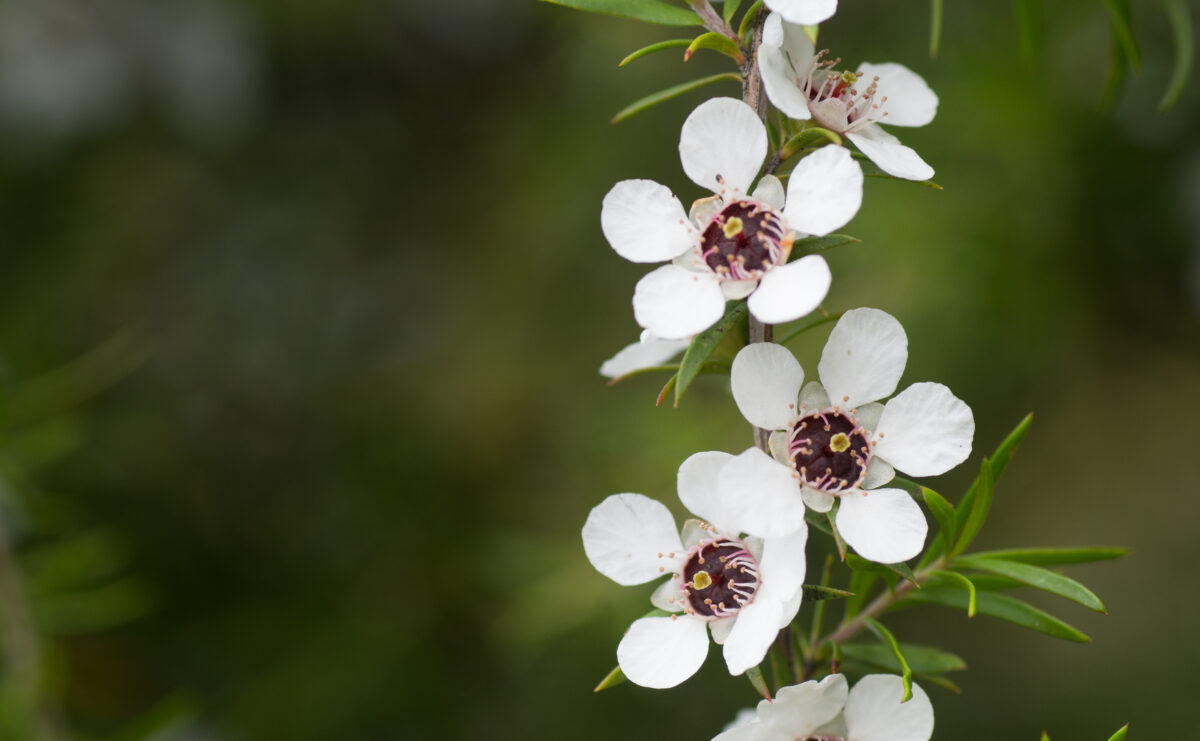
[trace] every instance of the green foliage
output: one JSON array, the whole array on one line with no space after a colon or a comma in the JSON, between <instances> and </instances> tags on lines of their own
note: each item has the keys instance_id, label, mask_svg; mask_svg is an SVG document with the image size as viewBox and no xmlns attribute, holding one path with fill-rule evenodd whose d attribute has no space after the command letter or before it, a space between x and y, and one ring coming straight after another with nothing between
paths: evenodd
<instances>
[{"instance_id":1,"label":"green foliage","mask_svg":"<svg viewBox=\"0 0 1200 741\"><path fill-rule=\"evenodd\" d=\"M625 57L619 62L618 67L623 67L631 62L648 55L656 52L672 48L688 47L694 41L691 39L670 39L651 44L636 50Z\"/></svg>"},{"instance_id":2,"label":"green foliage","mask_svg":"<svg viewBox=\"0 0 1200 741\"><path fill-rule=\"evenodd\" d=\"M806 602L833 599L840 599L855 596L854 592L838 589L832 587L821 585L803 584L803 600Z\"/></svg>"},{"instance_id":3,"label":"green foliage","mask_svg":"<svg viewBox=\"0 0 1200 741\"><path fill-rule=\"evenodd\" d=\"M768 700L772 700L772 695L763 675L760 667L756 666L751 668L746 671L746 675L751 684L759 695Z\"/></svg>"},{"instance_id":4,"label":"green foliage","mask_svg":"<svg viewBox=\"0 0 1200 741\"><path fill-rule=\"evenodd\" d=\"M613 116L611 123L619 123L647 109L683 94L722 80L730 80L741 83L741 76L735 73L721 73L718 74L682 83L669 87L646 96L630 104Z\"/></svg>"},{"instance_id":5,"label":"green foliage","mask_svg":"<svg viewBox=\"0 0 1200 741\"><path fill-rule=\"evenodd\" d=\"M975 539L987 518L992 503L995 480L992 468L988 459L984 458L981 463L980 473L976 480L974 489L975 495L971 501L971 505L969 510L959 510L958 517L961 521L957 540L950 550L950 556L954 557L963 552ZM962 518L965 511L967 516Z\"/></svg>"},{"instance_id":6,"label":"green foliage","mask_svg":"<svg viewBox=\"0 0 1200 741\"><path fill-rule=\"evenodd\" d=\"M540 1L586 11L612 15L661 25L680 26L700 25L701 21L697 15L690 10L671 5L660 0L542 0Z\"/></svg>"},{"instance_id":7,"label":"green foliage","mask_svg":"<svg viewBox=\"0 0 1200 741\"><path fill-rule=\"evenodd\" d=\"M892 633L882 623L872 618L865 618L864 623L873 634L885 645L890 649L899 666L904 690L901 702L906 702L912 698L912 670L898 642Z\"/></svg>"},{"instance_id":8,"label":"green foliage","mask_svg":"<svg viewBox=\"0 0 1200 741\"><path fill-rule=\"evenodd\" d=\"M599 682L593 690L593 692L599 692L619 685L627 681L627 679L620 667L616 666Z\"/></svg>"},{"instance_id":9,"label":"green foliage","mask_svg":"<svg viewBox=\"0 0 1200 741\"><path fill-rule=\"evenodd\" d=\"M979 613L1005 620L1021 626L1072 642L1089 642L1090 638L1069 624L1021 600L1001 594L984 592L978 594L977 607ZM921 590L908 593L894 605L898 610L920 604L932 604L964 610L968 607L969 597L966 591L948 586L928 586Z\"/></svg>"},{"instance_id":10,"label":"green foliage","mask_svg":"<svg viewBox=\"0 0 1200 741\"><path fill-rule=\"evenodd\" d=\"M976 586L972 580L964 575L957 572L937 570L930 573L932 577L954 582L965 589L968 595L968 599L967 614L969 618L975 616L977 612L977 591Z\"/></svg>"},{"instance_id":11,"label":"green foliage","mask_svg":"<svg viewBox=\"0 0 1200 741\"><path fill-rule=\"evenodd\" d=\"M710 357L726 337L746 321L748 310L745 301L728 302L724 316L708 329L696 335L684 354L675 377L674 394L674 405L677 406Z\"/></svg>"},{"instance_id":12,"label":"green foliage","mask_svg":"<svg viewBox=\"0 0 1200 741\"><path fill-rule=\"evenodd\" d=\"M1097 612L1107 612L1097 596L1080 583L1070 578L1034 565L994 558L964 556L956 560L955 567L983 571L1007 577L1078 603Z\"/></svg>"},{"instance_id":13,"label":"green foliage","mask_svg":"<svg viewBox=\"0 0 1200 741\"><path fill-rule=\"evenodd\" d=\"M688 61L694 52L700 49L709 49L722 54L732 59L740 65L745 62L745 56L737 44L724 34L709 32L696 37L685 50L684 61Z\"/></svg>"},{"instance_id":14,"label":"green foliage","mask_svg":"<svg viewBox=\"0 0 1200 741\"><path fill-rule=\"evenodd\" d=\"M957 526L955 509L952 504L934 490L921 486L920 491L923 499L938 523L940 529L938 534L931 544L927 553L931 558L935 558L946 550L948 541L955 536Z\"/></svg>"},{"instance_id":15,"label":"green foliage","mask_svg":"<svg viewBox=\"0 0 1200 741\"><path fill-rule=\"evenodd\" d=\"M929 48L929 52L931 59L936 59L938 55L942 33L943 21L943 0L931 0L930 39Z\"/></svg>"},{"instance_id":16,"label":"green foliage","mask_svg":"<svg viewBox=\"0 0 1200 741\"><path fill-rule=\"evenodd\" d=\"M1053 565L1095 562L1121 558L1129 553L1129 549L1117 547L1048 547L1046 548L1024 548L984 551L969 554L971 557L1001 559L1036 565Z\"/></svg>"},{"instance_id":17,"label":"green foliage","mask_svg":"<svg viewBox=\"0 0 1200 741\"><path fill-rule=\"evenodd\" d=\"M965 670L968 666L963 659L952 653L933 647L900 642L899 648L914 674L934 674ZM899 672L903 670L896 657L896 653L890 645L848 642L840 645L840 649L846 657L893 672Z\"/></svg>"},{"instance_id":18,"label":"green foliage","mask_svg":"<svg viewBox=\"0 0 1200 741\"><path fill-rule=\"evenodd\" d=\"M831 234L824 236L813 236L800 238L794 241L789 261L794 260L807 255L823 253L841 246L861 243L860 239L848 235L836 234ZM840 319L842 311L835 316ZM828 317L823 317L827 321L833 321ZM818 323L822 323L819 319Z\"/></svg>"},{"instance_id":19,"label":"green foliage","mask_svg":"<svg viewBox=\"0 0 1200 741\"><path fill-rule=\"evenodd\" d=\"M722 16L724 20L727 24L731 22L742 2L742 0L725 0Z\"/></svg>"}]
</instances>

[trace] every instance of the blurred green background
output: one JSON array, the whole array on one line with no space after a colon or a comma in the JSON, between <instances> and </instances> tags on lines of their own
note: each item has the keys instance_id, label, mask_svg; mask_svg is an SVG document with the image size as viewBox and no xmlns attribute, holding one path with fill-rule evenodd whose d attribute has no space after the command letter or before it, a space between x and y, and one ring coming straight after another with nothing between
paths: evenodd
<instances>
[{"instance_id":1,"label":"blurred green background","mask_svg":"<svg viewBox=\"0 0 1200 741\"><path fill-rule=\"evenodd\" d=\"M684 66L675 50L616 69L626 52L683 32L514 0L405 1L3 0L0 13L0 737L18 739L519 739L708 738L756 697L745 679L728 677L715 650L699 676L671 692L625 686L594 696L627 622L647 609L648 589L622 589L590 569L577 535L589 509L610 493L634 490L672 503L676 466L697 449L743 450L751 437L720 379L704 376L679 409L653 406L662 379L642 378L608 389L595 369L637 333L628 299L643 268L615 256L599 232L599 200L618 178L649 177L672 186L685 202L704 195L681 174L675 147L682 118L708 95L739 95L735 84L703 89L613 127L607 119L634 97L727 67L703 50ZM961 697L931 686L939 739L1100 739L1132 720L1131 739L1200 739L1195 711L1200 500L1190 435L1200 407L1200 90L1194 83L1171 114L1154 112L1170 66L1170 37L1157 2L1134 3L1144 69L1125 84L1111 113L1097 112L1108 61L1109 28L1101 2L1047 3L1036 62L1022 58L1010 3L949 4L940 59L928 59L927 2L848 1L820 35L845 60L899 61L922 73L942 99L935 123L900 135L935 167L942 191L870 178L862 213L845 230L864 242L832 253L831 310L871 304L895 314L909 331L911 358L904 381L945 381L976 410L978 451L990 450L1028 409L1037 411L1033 429L1001 484L980 546L1125 544L1129 559L1071 570L1107 602L1108 617L1027 594L1093 636L1093 645L1071 645L986 618L923 608L888 619L902 639L942 644L967 658ZM956 501L979 455L934 485ZM794 345L807 369L815 368L823 332Z\"/></svg>"}]
</instances>

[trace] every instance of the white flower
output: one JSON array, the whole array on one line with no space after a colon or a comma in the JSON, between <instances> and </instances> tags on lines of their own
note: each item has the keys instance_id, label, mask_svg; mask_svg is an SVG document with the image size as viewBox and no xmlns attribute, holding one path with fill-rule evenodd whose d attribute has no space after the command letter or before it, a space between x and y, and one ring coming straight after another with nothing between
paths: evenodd
<instances>
[{"instance_id":1,"label":"white flower","mask_svg":"<svg viewBox=\"0 0 1200 741\"><path fill-rule=\"evenodd\" d=\"M683 123L679 148L683 169L690 179L717 195L695 202L689 215L667 187L650 180L627 180L617 183L603 199L601 227L614 251L633 262L646 263L674 260L640 279L632 302L638 324L664 339L681 339L707 329L723 315L726 301L748 297L749 311L766 324L798 319L815 309L825 297L832 279L825 259L813 254L787 264L795 233L825 235L847 223L858 210L862 199L862 171L846 149L829 145L798 162L789 179L786 201L781 181L772 175L762 176L753 192L750 188L767 152L767 132L753 110L740 100L716 97L699 105Z\"/></svg>"},{"instance_id":2,"label":"white flower","mask_svg":"<svg viewBox=\"0 0 1200 741\"><path fill-rule=\"evenodd\" d=\"M656 337L646 329L642 333L639 341L626 346L602 364L599 373L607 378L617 378L641 369L663 364L688 347L692 339L666 340Z\"/></svg>"},{"instance_id":3,"label":"white flower","mask_svg":"<svg viewBox=\"0 0 1200 741\"><path fill-rule=\"evenodd\" d=\"M741 531L766 537L784 533L803 520L805 505L818 512L829 512L836 496L841 500L835 521L842 536L862 557L881 563L898 563L920 553L928 527L920 508L903 489L878 488L892 479L897 469L911 476L938 476L964 461L970 454L975 425L970 408L939 383L915 383L882 405L874 402L894 392L907 361L907 339L900 322L880 309L862 308L846 312L829 336L817 369L821 380L804 386L804 371L788 349L764 342L744 347L732 363L731 382L734 399L746 419L759 428L775 431L770 442L774 458L752 447L720 471L719 490L727 508L736 503Z\"/></svg>"},{"instance_id":4,"label":"white flower","mask_svg":"<svg viewBox=\"0 0 1200 741\"><path fill-rule=\"evenodd\" d=\"M933 177L934 171L917 153L880 127L880 123L910 127L924 126L934 119L939 99L921 77L904 66L893 63L874 64L864 63L853 69L834 70L840 59L823 60L824 52L817 53L802 26L787 22L778 14L772 13L766 22L758 62L767 95L773 104L791 118L801 120L813 119L821 126L847 137L882 170L896 177L914 180L925 180Z\"/></svg>"},{"instance_id":5,"label":"white flower","mask_svg":"<svg viewBox=\"0 0 1200 741\"><path fill-rule=\"evenodd\" d=\"M845 675L833 674L820 681L810 681L780 689L773 701L763 700L758 705L755 720L726 729L712 741L792 741L799 739L822 741L929 741L934 727L933 708L926 693L916 684L912 684L912 699L902 704L903 681L895 675L877 674L864 676L848 693Z\"/></svg>"},{"instance_id":6,"label":"white flower","mask_svg":"<svg viewBox=\"0 0 1200 741\"><path fill-rule=\"evenodd\" d=\"M737 675L760 663L780 630L794 619L802 598L807 531L804 527L783 537L761 540L754 538L741 539L721 507L716 488L717 472L733 458L726 453L708 452L692 455L678 470L679 495L688 509L709 521L687 520L681 536L668 509L662 503L639 494L625 493L610 496L591 511L582 532L586 555L598 571L622 585L636 585L670 574L651 596L652 604L675 615L636 619L617 647L618 662L624 674L637 685L664 689L681 683L697 671L708 653L708 632L722 649L730 673Z\"/></svg>"},{"instance_id":7,"label":"white flower","mask_svg":"<svg viewBox=\"0 0 1200 741\"><path fill-rule=\"evenodd\" d=\"M837 10L837 0L766 0L765 5L791 23L802 25L816 25L830 18Z\"/></svg>"}]
</instances>

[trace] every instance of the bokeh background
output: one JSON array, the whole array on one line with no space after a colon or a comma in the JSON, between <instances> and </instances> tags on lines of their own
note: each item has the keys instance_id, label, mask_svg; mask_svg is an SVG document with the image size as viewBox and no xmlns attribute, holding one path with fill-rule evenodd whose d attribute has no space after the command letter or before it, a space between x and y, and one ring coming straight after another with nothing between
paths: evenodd
<instances>
[{"instance_id":1,"label":"bokeh background","mask_svg":"<svg viewBox=\"0 0 1200 741\"><path fill-rule=\"evenodd\" d=\"M687 33L525 1L2 0L0 19L0 734L4 739L530 739L707 738L756 698L745 679L728 677L715 651L699 676L676 690L590 690L614 664L617 641L650 592L611 584L587 565L577 533L589 509L610 493L635 490L671 502L677 464L697 449L741 450L751 441L721 379L704 376L678 409L653 405L663 378L642 377L609 389L595 372L602 360L637 335L628 298L643 269L617 258L599 234L599 200L616 179L645 176L669 184L686 201L702 195L680 172L675 148L681 120L705 96L739 94L732 82L692 93L614 127L607 120L631 99L727 67L704 50L685 65L674 51L615 67L629 50ZM937 121L902 137L936 167L943 191L870 178L863 212L845 230L864 241L833 253L830 310L871 304L895 314L909 330L911 357L905 379L947 382L977 413L977 451L990 450L1029 409L1035 425L1000 485L980 546L1125 544L1129 559L1071 570L1104 598L1109 616L1027 594L1094 637L1093 645L1067 644L990 619L925 608L888 619L905 640L941 643L968 659L960 696L931 686L939 739L1100 739L1132 720L1131 739L1200 739L1195 711L1200 503L1193 437L1200 398L1200 87L1194 83L1171 114L1155 112L1170 69L1170 35L1157 2L1134 3L1144 67L1124 83L1111 111L1099 112L1111 32L1101 2L1046 3L1036 55L1023 54L1010 3L949 4L940 59L927 56L928 2L853 1L821 29L822 41L848 60L899 61L921 72L942 98ZM956 501L979 456L935 485ZM794 344L807 368L815 367L823 334Z\"/></svg>"}]
</instances>

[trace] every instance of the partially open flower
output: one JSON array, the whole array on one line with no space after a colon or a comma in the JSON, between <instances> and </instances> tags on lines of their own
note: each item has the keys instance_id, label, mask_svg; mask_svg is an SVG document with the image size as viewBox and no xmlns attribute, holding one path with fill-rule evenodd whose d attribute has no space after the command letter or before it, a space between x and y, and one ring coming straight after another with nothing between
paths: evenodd
<instances>
[{"instance_id":1,"label":"partially open flower","mask_svg":"<svg viewBox=\"0 0 1200 741\"><path fill-rule=\"evenodd\" d=\"M623 585L641 584L668 575L650 597L653 605L674 615L636 619L617 648L618 662L624 674L636 684L654 688L674 687L698 671L708 653L708 632L718 644L724 644L724 656L730 673L740 674L760 663L779 631L795 617L802 598L807 530L802 528L785 537L768 539L744 538L727 524L716 490L717 473L733 456L709 451L691 456L679 469L679 492L685 506L708 521L688 520L681 535L665 505L637 493L611 495L591 511L582 531L585 551L592 564L606 576Z\"/></svg>"},{"instance_id":2,"label":"partially open flower","mask_svg":"<svg viewBox=\"0 0 1200 741\"><path fill-rule=\"evenodd\" d=\"M839 70L840 59L825 59L826 51L817 52L802 26L787 22L778 13L772 13L766 22L758 58L765 91L773 104L792 119L813 120L822 127L847 137L882 170L896 177L914 180L928 180L935 172L915 151L881 128L879 124L910 127L924 126L934 120L939 100L921 77L904 66L894 63L864 64Z\"/></svg>"},{"instance_id":3,"label":"partially open flower","mask_svg":"<svg viewBox=\"0 0 1200 741\"><path fill-rule=\"evenodd\" d=\"M927 694L916 684L912 684L912 699L902 703L903 687L901 678L894 675L878 674L864 676L849 692L844 674L833 674L820 681L810 681L780 689L773 701L763 700L758 704L755 718L729 727L712 741L929 741L934 727L934 712Z\"/></svg>"},{"instance_id":4,"label":"partially open flower","mask_svg":"<svg viewBox=\"0 0 1200 741\"><path fill-rule=\"evenodd\" d=\"M805 506L826 513L840 499L836 522L842 537L864 558L883 563L899 563L920 553L928 527L922 511L905 490L883 487L899 470L911 476L938 476L964 461L970 454L975 424L970 408L940 383L915 383L882 405L874 402L894 392L907 362L907 337L898 321L880 309L862 308L846 312L829 336L817 369L821 380L804 386L804 371L789 350L779 345L761 342L741 349L730 372L734 399L746 419L759 428L772 430L772 457L753 447L743 453L721 471L720 493L743 531L763 536L781 535L804 520Z\"/></svg>"},{"instance_id":5,"label":"partially open flower","mask_svg":"<svg viewBox=\"0 0 1200 741\"><path fill-rule=\"evenodd\" d=\"M749 311L763 323L778 323L800 318L815 309L824 298L832 281L828 265L820 255L809 255L788 263L795 234L825 235L847 223L856 214L862 199L862 171L846 149L830 145L800 160L789 177L786 200L781 181L767 174L750 190L767 152L767 131L753 110L740 100L716 97L703 103L692 112L683 125L679 148L683 168L687 176L716 195L695 202L689 215L667 187L650 180L627 180L617 183L603 199L601 228L616 253L634 262L674 261L649 273L638 282L633 300L635 318L641 326L663 339L681 339L705 330L723 315L726 301L748 297Z\"/></svg>"}]
</instances>

